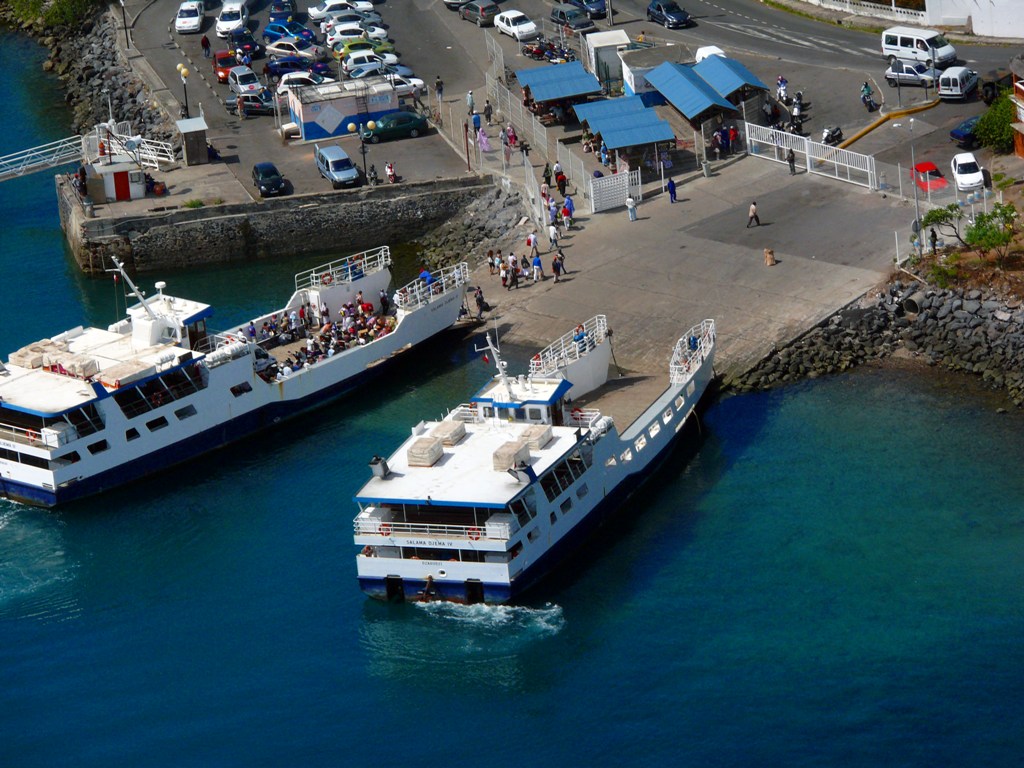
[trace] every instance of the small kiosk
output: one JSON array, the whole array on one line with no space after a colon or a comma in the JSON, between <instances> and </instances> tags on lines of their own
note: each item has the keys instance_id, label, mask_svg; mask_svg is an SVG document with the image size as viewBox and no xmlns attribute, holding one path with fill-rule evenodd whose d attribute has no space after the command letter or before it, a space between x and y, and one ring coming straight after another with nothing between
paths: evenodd
<instances>
[{"instance_id":1,"label":"small kiosk","mask_svg":"<svg viewBox=\"0 0 1024 768\"><path fill-rule=\"evenodd\" d=\"M208 163L209 159L207 147L207 133L208 127L203 117L177 120L176 125L182 138L183 156L185 166L191 166Z\"/></svg>"}]
</instances>

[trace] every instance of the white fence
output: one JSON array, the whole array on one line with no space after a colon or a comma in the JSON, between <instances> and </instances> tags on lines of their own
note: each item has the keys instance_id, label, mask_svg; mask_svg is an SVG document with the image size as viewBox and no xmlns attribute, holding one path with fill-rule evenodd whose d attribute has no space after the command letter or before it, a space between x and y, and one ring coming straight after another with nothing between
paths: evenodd
<instances>
[{"instance_id":1,"label":"white fence","mask_svg":"<svg viewBox=\"0 0 1024 768\"><path fill-rule=\"evenodd\" d=\"M825 176L872 189L878 188L874 157L833 146L812 141L806 137L747 122L745 129L749 153L755 157L785 164L787 150L793 149L797 164L809 172Z\"/></svg>"},{"instance_id":2,"label":"white fence","mask_svg":"<svg viewBox=\"0 0 1024 768\"><path fill-rule=\"evenodd\" d=\"M642 193L640 181L640 170L634 170L590 179L590 195L591 209L593 213L624 206L627 197L631 195L638 201L642 199Z\"/></svg>"},{"instance_id":3,"label":"white fence","mask_svg":"<svg viewBox=\"0 0 1024 768\"><path fill-rule=\"evenodd\" d=\"M843 11L847 13L876 18L886 19L918 25L926 25L926 12L899 7L892 3L884 5L856 0L804 0L810 4L832 10Z\"/></svg>"}]
</instances>

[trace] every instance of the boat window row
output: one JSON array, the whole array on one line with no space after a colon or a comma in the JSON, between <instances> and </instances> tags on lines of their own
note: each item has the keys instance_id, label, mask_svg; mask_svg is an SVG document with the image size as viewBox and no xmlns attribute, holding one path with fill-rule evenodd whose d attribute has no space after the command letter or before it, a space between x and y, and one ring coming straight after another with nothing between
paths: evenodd
<instances>
[{"instance_id":1,"label":"boat window row","mask_svg":"<svg viewBox=\"0 0 1024 768\"><path fill-rule=\"evenodd\" d=\"M529 521L535 518L537 513L536 506L536 499L532 487L527 492L527 493L509 503L508 508L510 513L515 516L521 528L525 527Z\"/></svg>"},{"instance_id":2,"label":"boat window row","mask_svg":"<svg viewBox=\"0 0 1024 768\"><path fill-rule=\"evenodd\" d=\"M20 453L16 451L4 448L0 448L0 459L45 469L49 469L49 463L47 459L26 453Z\"/></svg>"},{"instance_id":3,"label":"boat window row","mask_svg":"<svg viewBox=\"0 0 1024 768\"><path fill-rule=\"evenodd\" d=\"M120 390L114 393L113 398L126 417L130 419L149 412L165 404L191 395L207 387L200 366L196 365L183 366L151 379L139 386Z\"/></svg>"},{"instance_id":4,"label":"boat window row","mask_svg":"<svg viewBox=\"0 0 1024 768\"><path fill-rule=\"evenodd\" d=\"M542 423L547 423L545 408L535 406L512 408L500 408L496 409L492 406L487 405L483 407L483 414L486 419L491 419L497 414L499 418L506 419L517 422Z\"/></svg>"},{"instance_id":5,"label":"boat window row","mask_svg":"<svg viewBox=\"0 0 1024 768\"><path fill-rule=\"evenodd\" d=\"M590 450L576 450L565 459L560 461L539 479L548 501L553 501L570 487L577 480L582 477L592 463L592 454Z\"/></svg>"}]
</instances>

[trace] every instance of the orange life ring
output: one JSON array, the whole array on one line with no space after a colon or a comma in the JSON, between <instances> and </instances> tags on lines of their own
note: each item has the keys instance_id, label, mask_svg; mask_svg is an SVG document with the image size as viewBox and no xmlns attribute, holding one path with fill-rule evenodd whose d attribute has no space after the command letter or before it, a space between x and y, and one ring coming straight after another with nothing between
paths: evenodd
<instances>
[{"instance_id":1,"label":"orange life ring","mask_svg":"<svg viewBox=\"0 0 1024 768\"><path fill-rule=\"evenodd\" d=\"M571 412L571 417L575 422L580 423L583 419L583 411L579 408L573 408Z\"/></svg>"},{"instance_id":2,"label":"orange life ring","mask_svg":"<svg viewBox=\"0 0 1024 768\"><path fill-rule=\"evenodd\" d=\"M162 397L161 393L157 392L151 396L151 402L154 408L162 406Z\"/></svg>"},{"instance_id":3,"label":"orange life ring","mask_svg":"<svg viewBox=\"0 0 1024 768\"><path fill-rule=\"evenodd\" d=\"M373 551L371 547L368 545L364 547L362 551L362 555L367 557L372 556Z\"/></svg>"},{"instance_id":4,"label":"orange life ring","mask_svg":"<svg viewBox=\"0 0 1024 768\"><path fill-rule=\"evenodd\" d=\"M471 540L478 540L481 535L481 530L477 527L470 527L468 530L468 535Z\"/></svg>"},{"instance_id":5,"label":"orange life ring","mask_svg":"<svg viewBox=\"0 0 1024 768\"><path fill-rule=\"evenodd\" d=\"M320 280L321 284L325 285L329 285L333 282L333 278L330 272L326 272L320 276Z\"/></svg>"},{"instance_id":6,"label":"orange life ring","mask_svg":"<svg viewBox=\"0 0 1024 768\"><path fill-rule=\"evenodd\" d=\"M381 535L385 536L389 536L393 527L388 523L381 523L380 527L380 531Z\"/></svg>"},{"instance_id":7,"label":"orange life ring","mask_svg":"<svg viewBox=\"0 0 1024 768\"><path fill-rule=\"evenodd\" d=\"M27 437L30 443L33 443L37 441L39 437L39 433L31 429L27 429L26 432Z\"/></svg>"}]
</instances>

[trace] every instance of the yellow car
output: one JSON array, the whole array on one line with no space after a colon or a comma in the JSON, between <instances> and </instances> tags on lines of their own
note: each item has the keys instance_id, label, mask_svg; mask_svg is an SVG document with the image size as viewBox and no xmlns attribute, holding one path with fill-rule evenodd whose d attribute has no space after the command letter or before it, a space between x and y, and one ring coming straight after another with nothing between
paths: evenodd
<instances>
[{"instance_id":1,"label":"yellow car","mask_svg":"<svg viewBox=\"0 0 1024 768\"><path fill-rule=\"evenodd\" d=\"M395 53L395 47L393 43L386 41L381 42L355 39L356 40L340 41L332 48L334 59L341 60L353 53L367 51L371 51L378 54L391 53Z\"/></svg>"}]
</instances>

